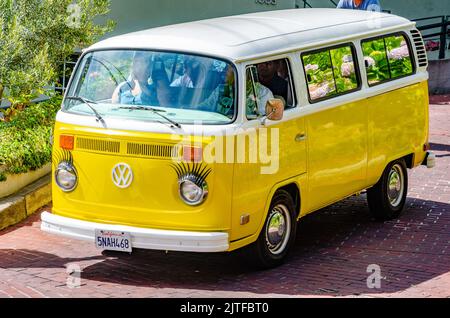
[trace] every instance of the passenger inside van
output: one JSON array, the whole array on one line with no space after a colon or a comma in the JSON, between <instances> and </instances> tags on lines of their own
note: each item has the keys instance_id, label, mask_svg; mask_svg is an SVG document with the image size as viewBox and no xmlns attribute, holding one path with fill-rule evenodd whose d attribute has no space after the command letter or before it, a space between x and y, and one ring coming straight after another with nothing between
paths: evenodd
<instances>
[{"instance_id":1,"label":"passenger inside van","mask_svg":"<svg viewBox=\"0 0 450 318\"><path fill-rule=\"evenodd\" d=\"M278 66L277 71L277 75L283 79L288 83L288 90L286 104L287 107L291 107L294 106L292 91L290 79L290 75L287 61L284 59L282 59L277 61Z\"/></svg>"},{"instance_id":2,"label":"passenger inside van","mask_svg":"<svg viewBox=\"0 0 450 318\"><path fill-rule=\"evenodd\" d=\"M235 75L233 67L229 65L226 70L226 76L224 84L219 84L210 95L207 99L200 103L197 107L198 110L213 112L217 112L225 115L230 117L234 117L234 105L235 101L234 97Z\"/></svg>"},{"instance_id":3,"label":"passenger inside van","mask_svg":"<svg viewBox=\"0 0 450 318\"><path fill-rule=\"evenodd\" d=\"M206 100L199 105L197 109L205 111L218 112L230 117L234 117L234 110L233 106L235 101L234 96L235 74L232 67L228 66L226 74L226 84L222 84L217 87ZM252 78L249 74L249 70L246 79L246 113L248 118L255 118L259 116L265 115L265 108L268 101L274 98L274 96L270 89L258 82L255 82L255 86L253 88Z\"/></svg>"},{"instance_id":4,"label":"passenger inside van","mask_svg":"<svg viewBox=\"0 0 450 318\"><path fill-rule=\"evenodd\" d=\"M202 83L205 79L205 66L202 62L198 57L192 57L187 57L183 64L184 70L184 74L178 78L173 81L170 85L170 87L177 87L192 88L201 87Z\"/></svg>"}]
</instances>

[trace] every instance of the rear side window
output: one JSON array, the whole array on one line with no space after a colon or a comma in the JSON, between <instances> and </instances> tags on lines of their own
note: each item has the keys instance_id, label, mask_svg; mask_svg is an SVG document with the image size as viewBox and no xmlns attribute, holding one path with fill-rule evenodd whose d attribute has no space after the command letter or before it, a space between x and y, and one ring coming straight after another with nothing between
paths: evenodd
<instances>
[{"instance_id":1,"label":"rear side window","mask_svg":"<svg viewBox=\"0 0 450 318\"><path fill-rule=\"evenodd\" d=\"M397 34L379 38L363 41L362 46L369 85L373 86L387 81L414 74L414 68L411 55L411 50L408 42L406 38L403 34Z\"/></svg>"},{"instance_id":2,"label":"rear side window","mask_svg":"<svg viewBox=\"0 0 450 318\"><path fill-rule=\"evenodd\" d=\"M309 96L311 102L315 102L355 91L360 88L360 83L356 66L356 55L352 46L350 44L334 48L330 48L308 53L302 54L302 59L307 81Z\"/></svg>"}]
</instances>

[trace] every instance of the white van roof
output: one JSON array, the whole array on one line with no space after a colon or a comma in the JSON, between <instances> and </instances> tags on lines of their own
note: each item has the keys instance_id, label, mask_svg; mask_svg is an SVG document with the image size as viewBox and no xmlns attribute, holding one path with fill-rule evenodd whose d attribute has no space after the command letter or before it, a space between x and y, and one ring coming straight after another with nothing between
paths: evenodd
<instances>
[{"instance_id":1,"label":"white van roof","mask_svg":"<svg viewBox=\"0 0 450 318\"><path fill-rule=\"evenodd\" d=\"M355 10L329 9L291 9L287 10L270 11L211 19L172 25L127 34L107 39L92 46L89 50L120 48L149 49L187 52L199 54L216 56L226 58L234 61L247 59L258 56L264 56L325 43L329 44L362 35L373 35L390 30L396 30L408 27L413 27L414 23L404 18L389 14Z\"/></svg>"}]
</instances>

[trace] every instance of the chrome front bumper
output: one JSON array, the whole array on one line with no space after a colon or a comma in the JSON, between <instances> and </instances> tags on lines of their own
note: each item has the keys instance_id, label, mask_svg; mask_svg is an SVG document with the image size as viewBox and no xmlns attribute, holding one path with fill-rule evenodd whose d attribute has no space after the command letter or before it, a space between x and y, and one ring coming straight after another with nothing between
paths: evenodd
<instances>
[{"instance_id":1,"label":"chrome front bumper","mask_svg":"<svg viewBox=\"0 0 450 318\"><path fill-rule=\"evenodd\" d=\"M134 227L119 225L113 225L83 221L56 215L46 212L41 213L41 230L50 233L76 239L95 242L95 232L97 229L109 231L118 231L130 233L133 248L193 252L221 252L229 250L228 234L221 232L194 232L151 229Z\"/></svg>"}]
</instances>

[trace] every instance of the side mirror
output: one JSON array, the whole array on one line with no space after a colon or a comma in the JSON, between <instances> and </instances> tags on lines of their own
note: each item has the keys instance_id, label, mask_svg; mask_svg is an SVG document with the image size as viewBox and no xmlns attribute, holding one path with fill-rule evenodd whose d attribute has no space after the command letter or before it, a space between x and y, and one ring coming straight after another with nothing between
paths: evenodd
<instances>
[{"instance_id":1,"label":"side mirror","mask_svg":"<svg viewBox=\"0 0 450 318\"><path fill-rule=\"evenodd\" d=\"M266 118L272 121L277 121L282 120L284 112L284 102L280 99L271 99L267 102L266 107Z\"/></svg>"}]
</instances>

